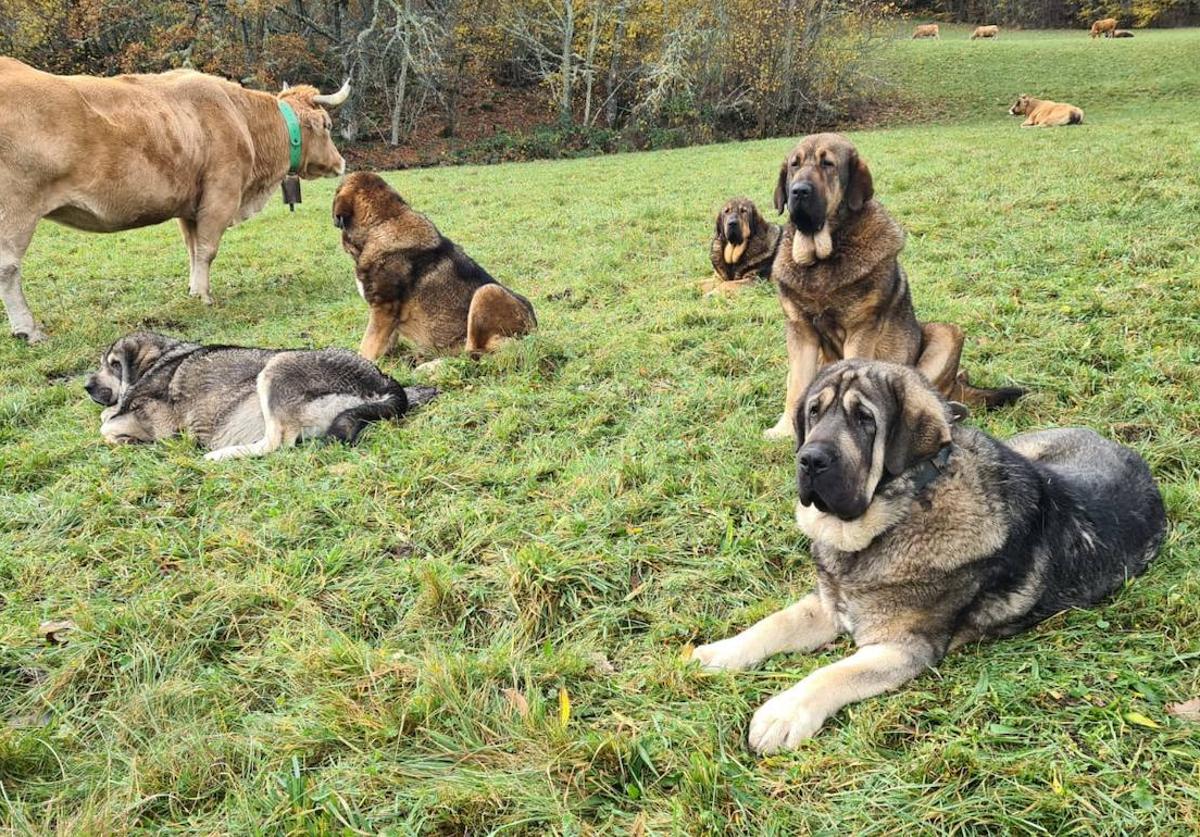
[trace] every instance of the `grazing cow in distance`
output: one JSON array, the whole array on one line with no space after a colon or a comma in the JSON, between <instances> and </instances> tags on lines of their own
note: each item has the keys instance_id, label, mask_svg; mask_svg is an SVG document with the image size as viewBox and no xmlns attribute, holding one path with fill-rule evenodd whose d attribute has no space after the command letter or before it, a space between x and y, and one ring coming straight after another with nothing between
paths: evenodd
<instances>
[{"instance_id":1,"label":"grazing cow in distance","mask_svg":"<svg viewBox=\"0 0 1200 837\"><path fill-rule=\"evenodd\" d=\"M1106 18L1093 23L1090 30L1090 38L1094 39L1102 35L1105 37L1112 37L1112 33L1117 29L1117 20L1114 18Z\"/></svg>"},{"instance_id":2,"label":"grazing cow in distance","mask_svg":"<svg viewBox=\"0 0 1200 837\"><path fill-rule=\"evenodd\" d=\"M939 24L925 24L916 26L911 39L933 38L940 39Z\"/></svg>"},{"instance_id":3,"label":"grazing cow in distance","mask_svg":"<svg viewBox=\"0 0 1200 837\"><path fill-rule=\"evenodd\" d=\"M349 94L348 84L335 94L322 96L315 87L300 84L277 94L248 90L220 78L189 70L108 78L48 75L13 59L0 57L0 290L13 334L35 343L45 338L26 302L20 282L20 264L39 220L45 218L88 232L116 232L178 218L190 260L189 293L210 304L209 271L225 229L259 212L290 170L306 179L342 174L346 166L331 137L332 122L327 110L341 105Z\"/></svg>"},{"instance_id":4,"label":"grazing cow in distance","mask_svg":"<svg viewBox=\"0 0 1200 837\"><path fill-rule=\"evenodd\" d=\"M977 26L968 40L983 39L991 39L998 38L999 27L996 25Z\"/></svg>"}]
</instances>

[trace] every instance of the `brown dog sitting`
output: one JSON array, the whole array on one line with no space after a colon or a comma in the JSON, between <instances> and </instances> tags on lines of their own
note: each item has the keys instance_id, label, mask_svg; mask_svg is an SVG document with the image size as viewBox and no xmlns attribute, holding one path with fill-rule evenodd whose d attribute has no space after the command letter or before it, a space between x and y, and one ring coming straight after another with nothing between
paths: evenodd
<instances>
[{"instance_id":1,"label":"brown dog sitting","mask_svg":"<svg viewBox=\"0 0 1200 837\"><path fill-rule=\"evenodd\" d=\"M360 355L374 361L389 351L401 335L421 349L438 353L468 352L474 357L495 350L505 339L530 333L537 325L532 305L527 299L503 286L441 233L426 217L412 209L380 176L366 171L348 174L335 195L333 203L334 224L342 230L342 245L355 261L359 292L370 308L369 322L360 347Z\"/></svg>"},{"instance_id":2,"label":"brown dog sitting","mask_svg":"<svg viewBox=\"0 0 1200 837\"><path fill-rule=\"evenodd\" d=\"M905 232L874 198L872 175L852 143L836 133L809 135L796 146L780 166L774 207L790 216L772 270L787 323L788 376L785 409L778 423L764 434L769 438L791 437L797 402L823 365L843 359L881 360L913 366L948 399L991 408L1017 399L1023 392L1017 388L981 389L971 386L959 363L964 337L960 327L946 323L919 323L914 312L907 277L897 258L905 244Z\"/></svg>"},{"instance_id":3,"label":"brown dog sitting","mask_svg":"<svg viewBox=\"0 0 1200 837\"><path fill-rule=\"evenodd\" d=\"M768 277L782 233L781 227L765 220L753 202L747 198L733 198L727 202L717 215L714 235L710 247L710 259L715 272L714 278L703 286L707 293L734 292L760 278Z\"/></svg>"}]
</instances>

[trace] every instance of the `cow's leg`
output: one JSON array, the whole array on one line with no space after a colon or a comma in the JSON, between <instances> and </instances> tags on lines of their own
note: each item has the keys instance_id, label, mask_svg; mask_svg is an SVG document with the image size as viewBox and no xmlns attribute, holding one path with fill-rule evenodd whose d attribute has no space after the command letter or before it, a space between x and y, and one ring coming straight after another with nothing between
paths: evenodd
<instances>
[{"instance_id":1,"label":"cow's leg","mask_svg":"<svg viewBox=\"0 0 1200 837\"><path fill-rule=\"evenodd\" d=\"M37 219L17 227L7 225L0 229L0 297L3 301L10 324L12 334L33 343L44 341L47 336L37 325L23 293L20 274L20 264L31 240ZM0 221L9 214L0 206Z\"/></svg>"},{"instance_id":2,"label":"cow's leg","mask_svg":"<svg viewBox=\"0 0 1200 837\"><path fill-rule=\"evenodd\" d=\"M200 297L204 304L211 305L213 301L210 292L209 278L211 265L217 254L221 238L233 219L233 210L217 203L202 205L192 226L191 242L189 247L190 267L189 295ZM183 222L184 239L186 244L189 237L186 222ZM222 192L219 187L213 191Z\"/></svg>"},{"instance_id":3,"label":"cow's leg","mask_svg":"<svg viewBox=\"0 0 1200 837\"><path fill-rule=\"evenodd\" d=\"M195 283L195 266L196 262L195 249L196 227L195 220L180 218L178 220L183 240L187 251L190 275L189 288L189 295L197 295Z\"/></svg>"}]
</instances>

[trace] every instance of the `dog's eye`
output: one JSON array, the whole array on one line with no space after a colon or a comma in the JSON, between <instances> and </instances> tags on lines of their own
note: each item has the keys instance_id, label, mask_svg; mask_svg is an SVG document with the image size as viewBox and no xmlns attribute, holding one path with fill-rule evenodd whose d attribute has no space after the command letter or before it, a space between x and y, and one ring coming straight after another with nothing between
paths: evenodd
<instances>
[{"instance_id":1,"label":"dog's eye","mask_svg":"<svg viewBox=\"0 0 1200 837\"><path fill-rule=\"evenodd\" d=\"M827 157L821 160L821 167L833 167L835 164L832 159Z\"/></svg>"},{"instance_id":2,"label":"dog's eye","mask_svg":"<svg viewBox=\"0 0 1200 837\"><path fill-rule=\"evenodd\" d=\"M819 405L817 402L813 402L809 407L808 414L810 418L815 418L819 411Z\"/></svg>"},{"instance_id":3,"label":"dog's eye","mask_svg":"<svg viewBox=\"0 0 1200 837\"><path fill-rule=\"evenodd\" d=\"M870 429L874 427L875 421L873 414L861 406L855 410L855 417L859 424L866 429Z\"/></svg>"},{"instance_id":4,"label":"dog's eye","mask_svg":"<svg viewBox=\"0 0 1200 837\"><path fill-rule=\"evenodd\" d=\"M119 373L121 368L120 363L116 360L110 360L108 364L109 368L115 373Z\"/></svg>"}]
</instances>

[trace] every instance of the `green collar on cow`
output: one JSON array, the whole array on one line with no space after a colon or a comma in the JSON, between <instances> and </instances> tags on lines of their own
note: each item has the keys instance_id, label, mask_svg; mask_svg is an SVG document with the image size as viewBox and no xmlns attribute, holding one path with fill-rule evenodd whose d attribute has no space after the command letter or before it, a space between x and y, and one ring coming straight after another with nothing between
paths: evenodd
<instances>
[{"instance_id":1,"label":"green collar on cow","mask_svg":"<svg viewBox=\"0 0 1200 837\"><path fill-rule=\"evenodd\" d=\"M277 103L287 127L289 136L290 163L289 174L299 173L302 153L300 124L296 114L291 105L281 99L277 99Z\"/></svg>"}]
</instances>

